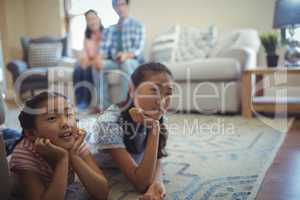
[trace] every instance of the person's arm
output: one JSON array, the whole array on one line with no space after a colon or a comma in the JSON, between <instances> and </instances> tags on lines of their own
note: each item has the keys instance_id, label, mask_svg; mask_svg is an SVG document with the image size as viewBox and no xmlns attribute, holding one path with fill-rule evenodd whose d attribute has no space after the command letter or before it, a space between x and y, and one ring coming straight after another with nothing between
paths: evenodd
<instances>
[{"instance_id":1,"label":"person's arm","mask_svg":"<svg viewBox=\"0 0 300 200\"><path fill-rule=\"evenodd\" d=\"M105 28L102 34L101 45L100 43L99 52L101 54L102 58L107 59L109 56L109 51L111 47L112 34L111 33L111 27L110 27L106 29Z\"/></svg>"},{"instance_id":2,"label":"person's arm","mask_svg":"<svg viewBox=\"0 0 300 200\"><path fill-rule=\"evenodd\" d=\"M25 196L27 200L64 200L65 196L65 192L67 187L68 175L68 158L66 153L66 156L65 156L57 162L55 167L53 177L48 187L45 187L40 177L37 173L29 171L23 170L18 171L18 176L23 187L25 192Z\"/></svg>"},{"instance_id":3,"label":"person's arm","mask_svg":"<svg viewBox=\"0 0 300 200\"><path fill-rule=\"evenodd\" d=\"M136 24L136 30L134 35L134 39L133 46L131 46L128 53L127 54L128 58L132 57L133 58L139 57L142 53L144 48L145 40L145 28L142 24L138 24L137 26Z\"/></svg>"},{"instance_id":4,"label":"person's arm","mask_svg":"<svg viewBox=\"0 0 300 200\"><path fill-rule=\"evenodd\" d=\"M109 151L112 157L117 164L121 170L133 185L141 192L145 192L152 183L156 168L157 162L157 157L159 138L159 123L160 122L156 121L154 126L156 127L151 130L148 136L145 150L144 154L143 159L138 166L126 149L116 148L118 149L110 149Z\"/></svg>"},{"instance_id":5,"label":"person's arm","mask_svg":"<svg viewBox=\"0 0 300 200\"><path fill-rule=\"evenodd\" d=\"M164 184L163 183L163 171L161 161L162 160L158 159L156 167L154 176L153 177L153 182L152 180L153 184L155 182Z\"/></svg>"},{"instance_id":6,"label":"person's arm","mask_svg":"<svg viewBox=\"0 0 300 200\"><path fill-rule=\"evenodd\" d=\"M141 200L157 199L161 200L165 197L166 193L166 191L165 187L163 183L163 174L161 162L162 161L158 160L154 177L153 176L153 181L152 183L147 190L142 196L140 199Z\"/></svg>"},{"instance_id":7,"label":"person's arm","mask_svg":"<svg viewBox=\"0 0 300 200\"><path fill-rule=\"evenodd\" d=\"M109 189L108 188L108 184L102 172L98 167L89 151L88 153L83 156L83 158L79 157L79 156L74 154L70 156L71 163L74 169L80 180L85 187L88 193L95 199L100 200L107 199Z\"/></svg>"},{"instance_id":8,"label":"person's arm","mask_svg":"<svg viewBox=\"0 0 300 200\"><path fill-rule=\"evenodd\" d=\"M135 59L139 57L141 55L144 48L145 40L145 29L143 25L141 24L136 24L134 28L135 30L132 40L133 40L132 44L133 45L129 47L128 52L119 52L116 56L116 60L122 63L126 60L129 59Z\"/></svg>"},{"instance_id":9,"label":"person's arm","mask_svg":"<svg viewBox=\"0 0 300 200\"><path fill-rule=\"evenodd\" d=\"M83 45L83 51L86 51L88 44L87 46L88 40L87 38L84 38Z\"/></svg>"},{"instance_id":10,"label":"person's arm","mask_svg":"<svg viewBox=\"0 0 300 200\"><path fill-rule=\"evenodd\" d=\"M85 131L81 130L82 129L77 129L78 137L75 142L72 148L69 152L71 164L83 185L84 185L89 194L95 199L99 200L106 199L108 195L108 184L102 172L98 167L90 152L87 150L83 152L81 152L81 148L85 146L86 145L82 145L84 141L85 135ZM79 155L82 154L84 155Z\"/></svg>"}]
</instances>

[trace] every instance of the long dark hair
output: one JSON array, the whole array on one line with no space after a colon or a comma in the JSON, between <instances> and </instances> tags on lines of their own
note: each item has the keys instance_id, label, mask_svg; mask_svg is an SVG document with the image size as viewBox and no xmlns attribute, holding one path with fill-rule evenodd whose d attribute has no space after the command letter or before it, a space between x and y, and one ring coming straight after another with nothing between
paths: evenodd
<instances>
[{"instance_id":1,"label":"long dark hair","mask_svg":"<svg viewBox=\"0 0 300 200\"><path fill-rule=\"evenodd\" d=\"M20 113L18 117L22 130L22 134L21 138L17 141L15 145L17 145L25 136L24 130L28 130L33 129L36 127L36 119L38 115L38 113L34 112L28 112L28 109L39 109L41 106L41 104L48 100L48 99L56 97L61 97L67 100L68 100L68 98L62 94L55 92L51 92L45 91L36 95L29 99L25 102L24 107Z\"/></svg>"},{"instance_id":2,"label":"long dark hair","mask_svg":"<svg viewBox=\"0 0 300 200\"><path fill-rule=\"evenodd\" d=\"M92 34L92 30L87 26L85 32L85 38L86 38L90 39ZM95 10L91 9L87 11L84 13L84 14L87 19L87 15L90 13L93 13L94 14L99 18L98 14ZM99 30L101 34L104 28L102 25L101 23L99 29Z\"/></svg>"},{"instance_id":3,"label":"long dark hair","mask_svg":"<svg viewBox=\"0 0 300 200\"><path fill-rule=\"evenodd\" d=\"M149 63L143 64L138 67L133 73L131 76L131 80L134 87L137 88L142 82L146 81L146 76L161 73L166 73L172 77L174 77L173 76L170 70L164 65L160 63L151 62ZM168 155L165 148L167 143L168 132L164 124L163 116L159 121L161 126L160 131L159 142L157 158L159 159ZM128 95L127 99L125 102L121 102L118 107L122 107L129 104L129 106L121 112L121 116L123 116L124 120L126 120L133 123L133 122L129 114L129 109L133 107L133 102L128 93ZM128 150L133 153L136 151L134 147L134 140L132 140L132 134L127 135L125 133L124 140L127 150Z\"/></svg>"}]
</instances>

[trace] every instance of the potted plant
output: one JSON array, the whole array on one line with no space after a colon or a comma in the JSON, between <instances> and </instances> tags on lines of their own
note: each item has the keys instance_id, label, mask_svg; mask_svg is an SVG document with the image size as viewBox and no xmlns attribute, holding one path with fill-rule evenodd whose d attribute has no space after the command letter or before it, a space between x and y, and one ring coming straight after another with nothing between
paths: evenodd
<instances>
[{"instance_id":1,"label":"potted plant","mask_svg":"<svg viewBox=\"0 0 300 200\"><path fill-rule=\"evenodd\" d=\"M263 46L267 55L267 65L270 67L276 67L278 63L278 58L280 57L276 54L276 50L278 45L278 36L277 32L268 32L260 35L260 39Z\"/></svg>"}]
</instances>

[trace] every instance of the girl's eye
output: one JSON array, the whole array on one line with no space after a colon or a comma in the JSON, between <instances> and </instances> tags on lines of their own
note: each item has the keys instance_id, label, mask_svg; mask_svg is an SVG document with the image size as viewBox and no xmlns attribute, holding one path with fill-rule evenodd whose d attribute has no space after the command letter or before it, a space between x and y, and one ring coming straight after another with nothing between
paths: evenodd
<instances>
[{"instance_id":1,"label":"girl's eye","mask_svg":"<svg viewBox=\"0 0 300 200\"><path fill-rule=\"evenodd\" d=\"M53 116L49 117L48 116L47 121L53 121L57 118Z\"/></svg>"},{"instance_id":2,"label":"girl's eye","mask_svg":"<svg viewBox=\"0 0 300 200\"><path fill-rule=\"evenodd\" d=\"M156 88L151 88L150 91L154 93L157 93L158 91L158 89Z\"/></svg>"}]
</instances>

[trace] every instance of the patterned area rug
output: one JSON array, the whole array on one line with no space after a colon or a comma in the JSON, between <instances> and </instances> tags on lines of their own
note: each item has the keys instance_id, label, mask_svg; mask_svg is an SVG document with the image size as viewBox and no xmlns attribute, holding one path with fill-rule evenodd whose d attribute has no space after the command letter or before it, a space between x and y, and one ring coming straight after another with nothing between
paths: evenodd
<instances>
[{"instance_id":1,"label":"patterned area rug","mask_svg":"<svg viewBox=\"0 0 300 200\"><path fill-rule=\"evenodd\" d=\"M185 115L173 114L168 117L168 124L169 131L168 148L169 156L163 160L165 175L164 179L167 190L167 200L193 200L250 200L254 199L261 184L266 171L271 164L293 120L288 120L282 119L272 120L264 118L258 118L250 120L246 120L238 116L223 116ZM110 200L136 200L141 195L134 192L134 188L130 185L119 171L116 170L112 171L106 171L106 175L111 185ZM86 119L81 121L81 126L89 129L88 124L94 119Z\"/></svg>"}]
</instances>

